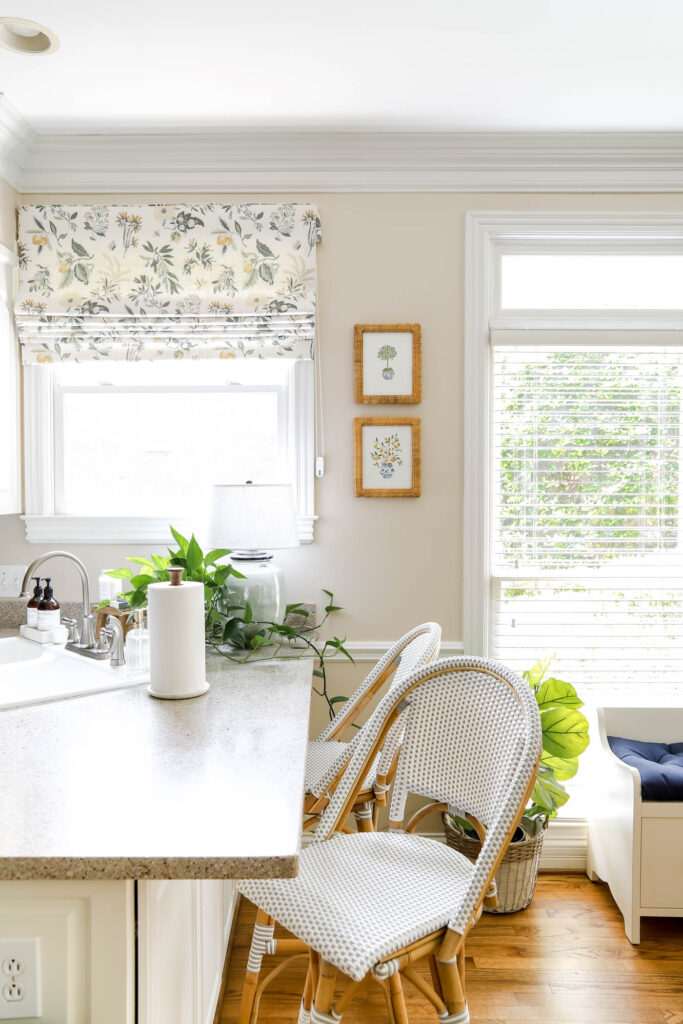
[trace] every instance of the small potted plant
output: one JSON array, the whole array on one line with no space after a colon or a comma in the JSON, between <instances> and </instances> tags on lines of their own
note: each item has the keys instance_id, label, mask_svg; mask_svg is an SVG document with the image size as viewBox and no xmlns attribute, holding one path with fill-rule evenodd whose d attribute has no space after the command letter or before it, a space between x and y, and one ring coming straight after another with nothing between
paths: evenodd
<instances>
[{"instance_id":1,"label":"small potted plant","mask_svg":"<svg viewBox=\"0 0 683 1024\"><path fill-rule=\"evenodd\" d=\"M496 875L498 905L496 909L483 908L491 913L508 913L523 909L529 904L535 889L545 832L550 818L556 817L558 810L570 798L563 783L577 774L579 755L589 746L588 719L578 710L584 705L571 684L547 675L552 657L539 661L522 675L533 690L541 716L543 748L537 779L530 801ZM475 862L481 849L481 842L468 821L446 812L443 821L448 844Z\"/></svg>"},{"instance_id":2,"label":"small potted plant","mask_svg":"<svg viewBox=\"0 0 683 1024\"><path fill-rule=\"evenodd\" d=\"M391 360L395 359L397 355L397 351L395 347L385 343L378 351L377 356L380 360L385 361L387 365L382 370L382 375L385 380L390 380L394 377L395 371L389 364Z\"/></svg>"},{"instance_id":3,"label":"small potted plant","mask_svg":"<svg viewBox=\"0 0 683 1024\"><path fill-rule=\"evenodd\" d=\"M394 433L383 438L376 438L371 453L371 461L378 470L383 478L388 479L392 477L397 467L403 465L401 443L398 434Z\"/></svg>"}]
</instances>

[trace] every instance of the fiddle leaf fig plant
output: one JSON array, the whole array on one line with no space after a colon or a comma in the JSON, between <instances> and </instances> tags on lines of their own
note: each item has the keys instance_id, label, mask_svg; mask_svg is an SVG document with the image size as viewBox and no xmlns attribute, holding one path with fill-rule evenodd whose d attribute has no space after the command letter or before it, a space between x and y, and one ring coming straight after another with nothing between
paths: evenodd
<instances>
[{"instance_id":1,"label":"fiddle leaf fig plant","mask_svg":"<svg viewBox=\"0 0 683 1024\"><path fill-rule=\"evenodd\" d=\"M255 621L250 603L233 604L229 584L230 577L244 579L243 575L230 564L220 561L231 554L229 549L218 548L204 553L193 533L189 540L170 525L170 532L177 545L176 550L169 547L167 557L151 553L149 557L129 556L126 560L140 569L121 568L110 571L108 575L123 582L121 596L129 602L132 610L147 605L147 591L150 584L170 580L169 566L178 566L184 569L183 579L204 584L206 644L216 653L233 661L244 662L258 655L259 659L276 657L284 650L288 657L312 657L316 663L313 674L320 682L313 690L326 701L330 718L334 718L335 706L349 698L329 695L326 662L328 658L341 654L353 663L353 658L344 645L345 640L335 636L324 641L319 640L317 632L333 613L341 610L341 606L335 605L333 592L326 590L327 599L322 620L312 625L308 624L308 609L300 602L286 606L284 623ZM103 600L100 607L109 603Z\"/></svg>"},{"instance_id":2,"label":"fiddle leaf fig plant","mask_svg":"<svg viewBox=\"0 0 683 1024\"><path fill-rule=\"evenodd\" d=\"M577 774L580 756L589 744L589 731L587 718L578 710L584 705L571 684L553 677L546 677L553 658L541 659L522 675L533 691L540 712L543 747L538 775L531 799L521 823L525 831L531 835L537 834L550 817L555 817L559 808L568 801L569 796L563 783Z\"/></svg>"}]
</instances>

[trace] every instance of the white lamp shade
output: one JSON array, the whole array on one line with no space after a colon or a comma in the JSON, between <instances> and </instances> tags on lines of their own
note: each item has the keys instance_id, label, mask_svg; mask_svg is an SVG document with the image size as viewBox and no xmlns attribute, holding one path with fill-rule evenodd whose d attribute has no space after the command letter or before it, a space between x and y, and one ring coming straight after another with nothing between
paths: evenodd
<instances>
[{"instance_id":1,"label":"white lamp shade","mask_svg":"<svg viewBox=\"0 0 683 1024\"><path fill-rule=\"evenodd\" d=\"M235 550L266 550L298 546L299 542L298 527L292 485L267 485L245 484L241 485L215 485L212 490L211 512L209 526L209 543Z\"/></svg>"}]
</instances>

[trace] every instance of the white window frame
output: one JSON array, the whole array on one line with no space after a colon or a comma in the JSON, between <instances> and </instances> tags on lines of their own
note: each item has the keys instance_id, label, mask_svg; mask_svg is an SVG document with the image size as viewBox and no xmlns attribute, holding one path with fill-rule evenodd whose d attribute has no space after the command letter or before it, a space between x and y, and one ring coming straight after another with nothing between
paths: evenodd
<instances>
[{"instance_id":1,"label":"white window frame","mask_svg":"<svg viewBox=\"0 0 683 1024\"><path fill-rule=\"evenodd\" d=\"M55 374L48 363L24 366L24 410L25 516L26 540L31 543L162 544L168 541L169 517L110 516L57 515L56 468L60 456L57 449L58 429L55 397L56 389ZM314 367L312 361L292 360L288 370L284 404L281 413L290 459L290 476L294 481L300 544L312 543L314 537L314 467L315 457L314 404ZM172 520L180 529L193 527L178 517ZM234 390L254 390L253 385L234 385ZM197 390L193 386L171 390Z\"/></svg>"},{"instance_id":2,"label":"white window frame","mask_svg":"<svg viewBox=\"0 0 683 1024\"><path fill-rule=\"evenodd\" d=\"M2 429L2 443L9 455L10 469L6 487L0 488L0 515L15 514L21 510L21 464L19 426L20 422L20 401L21 383L18 347L12 310L18 262L16 255L0 243L0 303L5 306L8 313L8 333L6 338L0 339L0 349L7 345L3 360L7 369L7 377L3 382L2 400L3 404Z\"/></svg>"},{"instance_id":3,"label":"white window frame","mask_svg":"<svg viewBox=\"0 0 683 1024\"><path fill-rule=\"evenodd\" d=\"M512 253L585 253L608 254L620 250L631 253L683 253L683 216L679 214L511 212L468 212L466 217L465 344L464 390L465 404L463 592L464 612L463 628L464 650L471 655L489 656L491 641L491 579L490 546L492 473L491 444L491 330L521 330L527 343L532 341L533 329L567 331L579 329L601 332L631 330L683 331L683 311L601 310L502 310L501 305L501 256Z\"/></svg>"}]
</instances>

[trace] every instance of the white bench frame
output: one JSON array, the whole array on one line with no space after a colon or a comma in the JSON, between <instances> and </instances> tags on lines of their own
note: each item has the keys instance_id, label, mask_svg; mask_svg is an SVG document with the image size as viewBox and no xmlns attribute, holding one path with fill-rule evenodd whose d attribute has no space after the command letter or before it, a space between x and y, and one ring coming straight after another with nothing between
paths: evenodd
<instances>
[{"instance_id":1,"label":"white bench frame","mask_svg":"<svg viewBox=\"0 0 683 1024\"><path fill-rule=\"evenodd\" d=\"M637 770L623 762L612 753L607 740L608 735L651 742L670 743L683 741L683 707L598 707L598 738L593 740L594 769L593 794L588 819L587 875L593 880L601 879L607 883L624 919L626 935L633 944L640 943L640 919L644 916L662 916L683 917L683 801L667 802L643 801L641 797L641 779Z\"/></svg>"}]
</instances>

